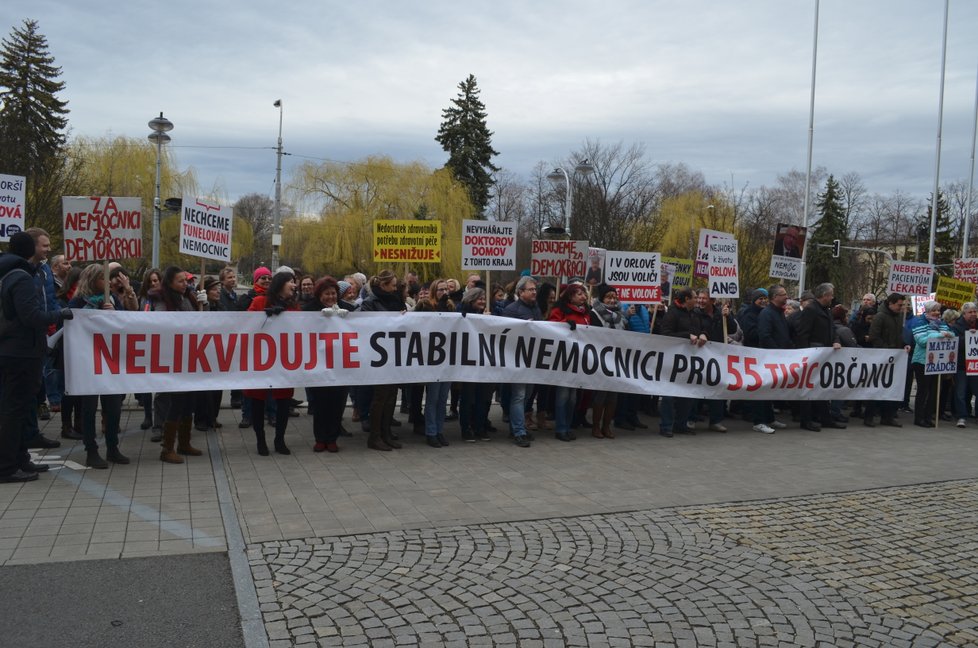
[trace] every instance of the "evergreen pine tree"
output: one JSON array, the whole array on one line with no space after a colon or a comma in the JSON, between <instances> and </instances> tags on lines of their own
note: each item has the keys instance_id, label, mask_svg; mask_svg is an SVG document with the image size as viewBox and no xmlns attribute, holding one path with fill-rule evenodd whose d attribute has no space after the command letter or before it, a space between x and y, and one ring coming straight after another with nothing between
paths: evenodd
<instances>
[{"instance_id":1,"label":"evergreen pine tree","mask_svg":"<svg viewBox=\"0 0 978 648\"><path fill-rule=\"evenodd\" d=\"M32 176L42 173L53 157L61 151L66 139L63 131L67 124L67 103L56 96L65 86L64 81L58 81L62 68L54 66L54 58L49 54L46 38L37 31L38 22L26 19L22 27L14 29L8 38L3 39L0 51L0 149L3 153L1 173Z\"/></svg>"},{"instance_id":2,"label":"evergreen pine tree","mask_svg":"<svg viewBox=\"0 0 978 648\"><path fill-rule=\"evenodd\" d=\"M492 173L499 170L492 162L492 158L499 154L491 146L492 132L487 128L485 106L479 98L479 91L475 77L471 74L457 86L461 93L452 101L452 105L442 111L443 121L435 138L450 155L446 165L457 180L466 186L473 204L481 215L489 203L490 191L495 182Z\"/></svg>"},{"instance_id":3,"label":"evergreen pine tree","mask_svg":"<svg viewBox=\"0 0 978 648\"><path fill-rule=\"evenodd\" d=\"M831 174L826 182L825 189L818 197L816 205L820 218L818 223L808 237L806 255L808 260L806 278L806 285L811 287L824 282L832 283L836 288L836 295L841 299L841 290L845 285L849 265L846 260L846 250L837 258L833 258L831 247L819 247L818 243L831 246L837 238L844 246L848 241L848 233L845 226L845 213L838 183Z\"/></svg>"},{"instance_id":4,"label":"evergreen pine tree","mask_svg":"<svg viewBox=\"0 0 978 648\"><path fill-rule=\"evenodd\" d=\"M935 243L934 262L936 274L942 274L948 276L953 276L953 261L960 251L960 247L955 242L952 235L952 226L949 207L944 193L941 189L938 193L938 211L935 232ZM924 262L928 261L929 227L932 209L932 203L929 199L925 221L927 233L927 239L922 241L920 261Z\"/></svg>"}]
</instances>

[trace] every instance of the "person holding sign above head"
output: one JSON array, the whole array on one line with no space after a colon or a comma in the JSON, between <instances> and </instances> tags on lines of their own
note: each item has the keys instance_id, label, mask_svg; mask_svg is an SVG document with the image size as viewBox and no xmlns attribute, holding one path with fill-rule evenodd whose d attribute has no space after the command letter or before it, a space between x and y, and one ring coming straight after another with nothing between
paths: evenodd
<instances>
[{"instance_id":1,"label":"person holding sign above head","mask_svg":"<svg viewBox=\"0 0 978 648\"><path fill-rule=\"evenodd\" d=\"M709 296L709 291L705 289L699 289L696 295L696 306L693 311L693 317L700 332L706 335L710 342L728 343L724 336L726 331L728 335L737 331L737 324L727 303L717 304L716 299ZM708 414L708 430L724 433L728 430L722 423L725 415L725 401L717 399L708 399L706 403ZM699 407L699 402L691 410L691 415L688 424L691 428L695 426L693 416Z\"/></svg>"},{"instance_id":2,"label":"person holding sign above head","mask_svg":"<svg viewBox=\"0 0 978 648\"><path fill-rule=\"evenodd\" d=\"M202 452L190 444L193 411L196 398L195 393L179 392L158 393L156 397L163 421L163 437L160 461L177 464L184 462L180 455L199 456ZM163 273L162 281L159 288L148 293L149 310L156 312L194 312L198 310L197 294L188 286L187 273L175 266L169 266Z\"/></svg>"},{"instance_id":3,"label":"person holding sign above head","mask_svg":"<svg viewBox=\"0 0 978 648\"><path fill-rule=\"evenodd\" d=\"M934 427L935 423L932 417L936 409L936 388L939 375L925 375L926 349L928 340L943 337L953 337L954 333L941 316L941 304L935 301L927 301L924 306L923 319L913 327L912 332L915 343L912 359L912 366L917 385L914 410L915 416L915 425L930 428Z\"/></svg>"},{"instance_id":4,"label":"person holding sign above head","mask_svg":"<svg viewBox=\"0 0 978 648\"><path fill-rule=\"evenodd\" d=\"M291 400L294 393L292 388L243 390L244 397L251 399L252 417L252 426L256 436L258 455L268 456L269 452L265 435L265 401L269 396L276 402L277 410L275 425L274 448L278 454L288 455L292 453L283 440L290 416L288 414ZM254 312L265 312L268 317L276 316L286 311L299 311L297 289L294 273L280 269L273 276L264 294L258 295L252 300L248 310Z\"/></svg>"}]
</instances>

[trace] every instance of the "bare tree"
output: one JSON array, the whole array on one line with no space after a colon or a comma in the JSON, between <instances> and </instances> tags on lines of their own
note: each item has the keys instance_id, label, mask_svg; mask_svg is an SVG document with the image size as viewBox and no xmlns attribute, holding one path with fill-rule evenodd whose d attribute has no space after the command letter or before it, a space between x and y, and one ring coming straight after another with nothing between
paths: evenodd
<instances>
[{"instance_id":1,"label":"bare tree","mask_svg":"<svg viewBox=\"0 0 978 648\"><path fill-rule=\"evenodd\" d=\"M256 267L260 265L270 263L271 255L271 242L273 230L274 202L267 196L255 192L242 197L234 204L233 209L235 216L242 218L252 226L254 245L250 256L244 257L241 261L240 271L250 273Z\"/></svg>"},{"instance_id":2,"label":"bare tree","mask_svg":"<svg viewBox=\"0 0 978 648\"><path fill-rule=\"evenodd\" d=\"M655 181L649 163L645 158L644 146L637 143L626 149L622 143L606 146L595 140L586 140L582 149L573 153L567 163L571 168L584 159L589 160L594 169L593 173L578 180L574 194L571 230L576 238L586 238L592 246L618 250L631 249L630 231L635 224L652 213L656 200Z\"/></svg>"}]
</instances>

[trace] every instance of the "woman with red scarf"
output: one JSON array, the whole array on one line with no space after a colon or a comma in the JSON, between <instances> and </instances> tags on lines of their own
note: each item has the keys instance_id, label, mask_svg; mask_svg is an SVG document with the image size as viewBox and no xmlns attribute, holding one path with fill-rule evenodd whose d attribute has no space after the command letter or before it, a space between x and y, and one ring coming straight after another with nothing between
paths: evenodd
<instances>
[{"instance_id":1,"label":"woman with red scarf","mask_svg":"<svg viewBox=\"0 0 978 648\"><path fill-rule=\"evenodd\" d=\"M603 326L588 305L588 295L582 284L571 284L565 288L554 305L548 317L548 321L559 322L567 322L573 330L578 326ZM555 393L555 438L562 441L574 441L577 437L570 429L571 410L576 402L576 389L568 387L558 386Z\"/></svg>"},{"instance_id":2,"label":"woman with red scarf","mask_svg":"<svg viewBox=\"0 0 978 648\"><path fill-rule=\"evenodd\" d=\"M270 394L277 406L277 413L275 420L274 448L277 453L286 455L291 454L283 439L289 420L289 410L294 390L290 388L243 390L244 397L251 399L252 415L252 426L256 436L258 455L268 456L269 452L265 435L265 397ZM270 317L285 311L298 311L295 277L291 272L279 271L273 276L264 293L255 295L248 308L249 311L263 311Z\"/></svg>"}]
</instances>

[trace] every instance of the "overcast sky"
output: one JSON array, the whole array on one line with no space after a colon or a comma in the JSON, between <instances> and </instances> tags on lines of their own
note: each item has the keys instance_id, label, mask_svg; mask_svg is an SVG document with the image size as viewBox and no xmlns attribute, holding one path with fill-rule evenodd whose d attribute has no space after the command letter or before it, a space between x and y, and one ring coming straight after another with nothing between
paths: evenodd
<instances>
[{"instance_id":1,"label":"overcast sky","mask_svg":"<svg viewBox=\"0 0 978 648\"><path fill-rule=\"evenodd\" d=\"M278 3L220 0L123 3L91 0L6 0L0 27L5 35L25 18L36 19L64 75L72 135L146 137L148 121L161 111L176 125L172 134L178 165L195 167L203 189L221 185L232 200L249 192L273 193L278 113L273 100L284 102L285 171L307 157L349 161L377 153L439 167L447 158L433 138L459 82L472 72L481 87L500 167L527 177L537 162L561 160L589 138L606 142L643 143L652 162L682 162L704 173L710 183L772 185L779 173L805 168L815 0L494 1L489 3L299 0ZM943 3L938 0L822 0L820 14L813 162L836 174L858 171L871 191L887 193L900 189L924 198L933 184L937 131ZM978 1L952 0L950 7L941 181L968 180L978 55ZM270 147L257 150L207 147Z\"/></svg>"}]
</instances>

